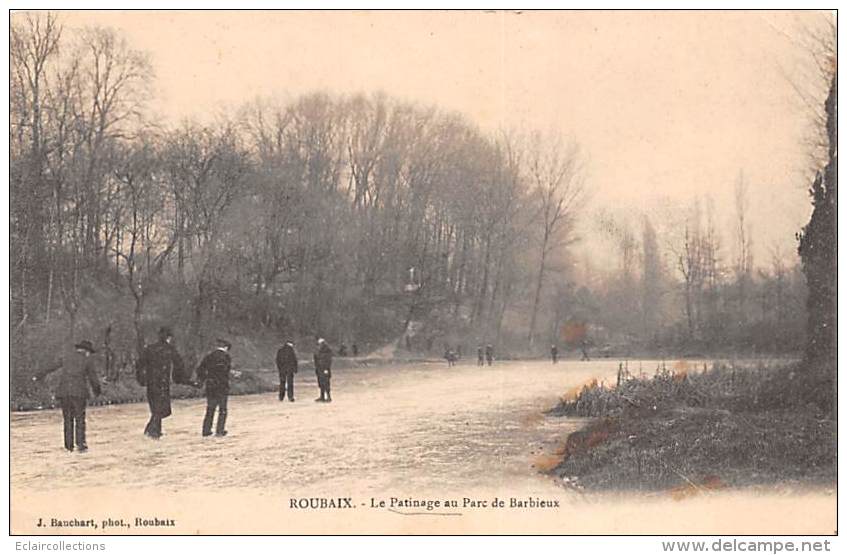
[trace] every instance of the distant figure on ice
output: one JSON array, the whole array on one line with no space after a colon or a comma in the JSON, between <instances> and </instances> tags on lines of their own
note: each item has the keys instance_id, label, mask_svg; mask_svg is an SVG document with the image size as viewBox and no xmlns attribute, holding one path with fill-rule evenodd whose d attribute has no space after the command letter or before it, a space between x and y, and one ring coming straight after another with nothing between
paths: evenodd
<instances>
[{"instance_id":1,"label":"distant figure on ice","mask_svg":"<svg viewBox=\"0 0 847 555\"><path fill-rule=\"evenodd\" d=\"M314 354L314 362L317 379L320 390L320 397L315 400L317 402L331 402L331 389L330 385L331 379L332 350L323 338L317 339L317 350Z\"/></svg>"},{"instance_id":2,"label":"distant figure on ice","mask_svg":"<svg viewBox=\"0 0 847 555\"><path fill-rule=\"evenodd\" d=\"M456 359L456 355L452 350L448 348L444 353L444 357L448 363L448 367L453 367L455 364Z\"/></svg>"},{"instance_id":3,"label":"distant figure on ice","mask_svg":"<svg viewBox=\"0 0 847 555\"><path fill-rule=\"evenodd\" d=\"M556 364L558 360L558 349L556 345L555 344L551 346L551 354L552 364Z\"/></svg>"},{"instance_id":4,"label":"distant figure on ice","mask_svg":"<svg viewBox=\"0 0 847 555\"><path fill-rule=\"evenodd\" d=\"M346 357L347 355L347 349L346 344L342 341L338 350L338 356L341 357Z\"/></svg>"},{"instance_id":5,"label":"distant figure on ice","mask_svg":"<svg viewBox=\"0 0 847 555\"><path fill-rule=\"evenodd\" d=\"M352 355L352 356L356 357L359 353L357 344L354 342L351 347Z\"/></svg>"},{"instance_id":6,"label":"distant figure on ice","mask_svg":"<svg viewBox=\"0 0 847 555\"><path fill-rule=\"evenodd\" d=\"M206 413L202 425L202 437L212 436L212 426L216 409L218 413L215 435L221 437L228 435L225 428L227 417L227 406L231 365L231 357L229 353L232 345L224 339L217 339L217 346L212 352L205 356L197 370L197 378L199 383L205 383L205 390L207 401Z\"/></svg>"},{"instance_id":7,"label":"distant figure on ice","mask_svg":"<svg viewBox=\"0 0 847 555\"><path fill-rule=\"evenodd\" d=\"M484 354L484 350L482 346L483 345L479 345L477 351L478 358L477 365L480 366L484 366L484 360L485 362Z\"/></svg>"},{"instance_id":8,"label":"distant figure on ice","mask_svg":"<svg viewBox=\"0 0 847 555\"><path fill-rule=\"evenodd\" d=\"M150 419L144 431L145 435L153 439L159 439L162 434L162 419L172 415L170 392L170 385L172 378L175 383L190 384L185 372L182 358L172 344L173 334L170 328L162 327L159 331L159 341L145 347L136 365L136 377L139 384L147 387L147 399L151 414Z\"/></svg>"},{"instance_id":9,"label":"distant figure on ice","mask_svg":"<svg viewBox=\"0 0 847 555\"><path fill-rule=\"evenodd\" d=\"M581 360L584 361L591 361L590 360L587 349L588 347L587 342L586 340L582 340L580 344L580 348L581 350L582 356Z\"/></svg>"},{"instance_id":10,"label":"distant figure on ice","mask_svg":"<svg viewBox=\"0 0 847 555\"><path fill-rule=\"evenodd\" d=\"M293 340L287 340L283 346L278 351L276 357L276 363L279 373L280 384L279 395L279 400L283 402L287 391L288 400L294 403L294 375L298 370L298 363Z\"/></svg>"},{"instance_id":11,"label":"distant figure on ice","mask_svg":"<svg viewBox=\"0 0 847 555\"><path fill-rule=\"evenodd\" d=\"M487 344L485 348L485 357L488 365L491 366L493 362L494 358L494 353L493 348L491 344Z\"/></svg>"},{"instance_id":12,"label":"distant figure on ice","mask_svg":"<svg viewBox=\"0 0 847 555\"><path fill-rule=\"evenodd\" d=\"M33 380L38 380L58 369L62 369L55 395L62 410L65 449L73 452L75 439L78 452L83 453L88 450L86 439L86 417L85 413L89 394L89 385L95 396L101 395L101 385L95 369L91 355L96 352L91 342L86 339L74 345L74 350L67 353L57 365L37 376L33 376Z\"/></svg>"}]
</instances>

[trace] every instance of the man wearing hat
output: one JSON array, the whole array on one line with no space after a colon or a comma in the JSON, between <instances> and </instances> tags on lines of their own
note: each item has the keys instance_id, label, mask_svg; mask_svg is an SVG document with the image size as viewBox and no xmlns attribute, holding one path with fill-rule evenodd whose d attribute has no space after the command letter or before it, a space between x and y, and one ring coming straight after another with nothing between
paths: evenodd
<instances>
[{"instance_id":1,"label":"man wearing hat","mask_svg":"<svg viewBox=\"0 0 847 555\"><path fill-rule=\"evenodd\" d=\"M62 369L55 395L62 410L64 431L64 448L73 452L75 439L77 451L81 453L87 451L85 414L89 392L89 385L95 396L101 395L101 385L95 370L91 355L96 352L91 342L85 339L76 344L73 351L64 356L59 365L32 379L36 379L61 368Z\"/></svg>"},{"instance_id":2,"label":"man wearing hat","mask_svg":"<svg viewBox=\"0 0 847 555\"><path fill-rule=\"evenodd\" d=\"M332 355L332 350L322 337L317 340L318 348L314 355L314 362L317 379L320 390L320 397L314 401L319 402L332 402L330 388Z\"/></svg>"},{"instance_id":3,"label":"man wearing hat","mask_svg":"<svg viewBox=\"0 0 847 555\"><path fill-rule=\"evenodd\" d=\"M212 352L205 356L197 370L198 382L205 383L207 402L207 407L202 426L202 435L206 437L212 435L212 425L216 409L218 410L218 416L216 430L216 436L222 437L226 435L227 404L229 389L229 380L231 368L231 358L229 354L232 344L223 339L217 339L217 347Z\"/></svg>"},{"instance_id":4,"label":"man wearing hat","mask_svg":"<svg viewBox=\"0 0 847 555\"><path fill-rule=\"evenodd\" d=\"M294 375L298 370L298 363L293 341L288 339L278 351L276 357L276 363L279 373L280 384L279 395L279 400L283 401L287 393L288 398L290 402L294 402Z\"/></svg>"},{"instance_id":5,"label":"man wearing hat","mask_svg":"<svg viewBox=\"0 0 847 555\"><path fill-rule=\"evenodd\" d=\"M186 376L183 361L173 344L173 334L170 328L162 326L159 331L159 341L145 347L136 365L136 377L140 385L146 386L148 403L151 415L144 432L150 439L159 439L162 434L162 419L172 415L170 392L170 385L172 378L175 383L190 384L190 376Z\"/></svg>"}]
</instances>

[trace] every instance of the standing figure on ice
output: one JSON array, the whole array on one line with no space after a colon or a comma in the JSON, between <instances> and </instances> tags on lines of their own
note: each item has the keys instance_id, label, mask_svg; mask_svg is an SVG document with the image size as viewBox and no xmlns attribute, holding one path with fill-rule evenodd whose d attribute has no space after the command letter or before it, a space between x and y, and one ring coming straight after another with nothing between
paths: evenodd
<instances>
[{"instance_id":1,"label":"standing figure on ice","mask_svg":"<svg viewBox=\"0 0 847 555\"><path fill-rule=\"evenodd\" d=\"M298 370L298 363L293 341L288 339L278 351L276 357L276 363L278 370L280 383L279 396L279 400L283 401L287 393L288 398L290 402L294 402L294 375Z\"/></svg>"},{"instance_id":2,"label":"standing figure on ice","mask_svg":"<svg viewBox=\"0 0 847 555\"><path fill-rule=\"evenodd\" d=\"M162 434L162 419L172 415L170 392L171 379L175 382L190 385L190 381L186 375L182 358L172 344L173 334L170 328L162 327L159 331L159 341L144 348L136 366L136 377L139 384L147 387L147 398L151 416L145 428L145 435L153 439L159 439Z\"/></svg>"},{"instance_id":3,"label":"standing figure on ice","mask_svg":"<svg viewBox=\"0 0 847 555\"><path fill-rule=\"evenodd\" d=\"M491 344L487 344L485 348L485 358L489 366L493 365L494 355L493 347Z\"/></svg>"},{"instance_id":4,"label":"standing figure on ice","mask_svg":"<svg viewBox=\"0 0 847 555\"><path fill-rule=\"evenodd\" d=\"M320 397L315 400L317 402L331 402L331 389L330 384L331 378L332 350L323 338L319 338L317 341L318 350L314 353L314 362L317 379L320 390Z\"/></svg>"},{"instance_id":5,"label":"standing figure on ice","mask_svg":"<svg viewBox=\"0 0 847 555\"><path fill-rule=\"evenodd\" d=\"M552 364L556 364L558 360L558 349L557 347L554 343L551 347L551 354Z\"/></svg>"},{"instance_id":6,"label":"standing figure on ice","mask_svg":"<svg viewBox=\"0 0 847 555\"><path fill-rule=\"evenodd\" d=\"M448 364L448 367L452 367L455 365L456 357L455 353L450 349L448 347L445 352L444 357Z\"/></svg>"},{"instance_id":7,"label":"standing figure on ice","mask_svg":"<svg viewBox=\"0 0 847 555\"><path fill-rule=\"evenodd\" d=\"M480 366L484 366L484 351L482 345L479 345L477 351L478 358L477 365Z\"/></svg>"},{"instance_id":8,"label":"standing figure on ice","mask_svg":"<svg viewBox=\"0 0 847 555\"><path fill-rule=\"evenodd\" d=\"M205 416L202 425L202 437L212 436L212 426L216 408L218 412L218 416L215 434L219 437L225 436L227 432L225 428L227 416L227 407L229 388L229 380L231 368L231 358L229 354L231 343L222 339L217 339L217 348L205 356L197 370L197 378L199 383L205 383L205 389L207 400L207 406Z\"/></svg>"},{"instance_id":9,"label":"standing figure on ice","mask_svg":"<svg viewBox=\"0 0 847 555\"><path fill-rule=\"evenodd\" d=\"M37 380L58 369L62 369L55 395L62 410L64 438L64 448L69 451L74 451L74 440L78 452L83 453L88 450L86 439L86 408L89 395L89 385L95 396L101 395L101 385L95 369L91 355L96 352L91 342L86 339L75 345L74 350L66 354L59 364L38 376L34 376L32 380Z\"/></svg>"},{"instance_id":10,"label":"standing figure on ice","mask_svg":"<svg viewBox=\"0 0 847 555\"><path fill-rule=\"evenodd\" d=\"M583 339L580 344L580 347L582 355L581 361L590 361L590 358L588 352L588 345L587 340Z\"/></svg>"}]
</instances>

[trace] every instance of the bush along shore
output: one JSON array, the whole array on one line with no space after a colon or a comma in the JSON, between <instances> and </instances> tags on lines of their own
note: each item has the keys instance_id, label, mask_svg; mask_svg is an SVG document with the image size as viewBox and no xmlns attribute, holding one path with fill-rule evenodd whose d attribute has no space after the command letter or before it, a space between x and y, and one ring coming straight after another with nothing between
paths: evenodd
<instances>
[{"instance_id":1,"label":"bush along shore","mask_svg":"<svg viewBox=\"0 0 847 555\"><path fill-rule=\"evenodd\" d=\"M566 484L583 490L613 490L668 491L681 497L712 489L777 484L834 486L836 475L836 435L834 370L811 367L808 363L793 363L745 368L716 363L710 367L678 367L670 369L661 364L652 376L632 376L621 366L614 386L593 382L568 394L549 414L553 416L593 417L585 428L568 436L561 451L562 461L550 470Z\"/></svg>"}]
</instances>

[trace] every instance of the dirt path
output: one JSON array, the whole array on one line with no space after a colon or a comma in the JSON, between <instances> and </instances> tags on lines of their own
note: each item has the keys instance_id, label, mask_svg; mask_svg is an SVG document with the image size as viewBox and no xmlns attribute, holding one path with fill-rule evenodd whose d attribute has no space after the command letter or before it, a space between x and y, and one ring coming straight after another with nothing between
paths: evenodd
<instances>
[{"instance_id":1,"label":"dirt path","mask_svg":"<svg viewBox=\"0 0 847 555\"><path fill-rule=\"evenodd\" d=\"M542 410L554 405L560 394L594 377L613 378L614 362L584 363L566 361L555 366L548 363L503 362L489 368L463 364L451 369L439 364L338 370L333 378L334 403L313 403L316 392L313 375L298 374L298 401L280 403L273 394L231 397L227 438L203 438L198 434L205 404L202 400L177 401L173 416L165 421L165 437L157 443L141 435L147 416L146 404L126 405L88 409L89 453L69 454L61 450L61 415L55 411L11 415L12 530L48 533L92 533L80 528L38 528L38 520L90 517L99 523L108 516L134 523L136 517L157 516L175 521L173 527L127 527L104 530L108 533L246 532L250 533L456 531L584 533L593 530L648 531L649 521L627 520L614 514L644 505L616 499L600 520L588 518L600 500L569 491L536 471L579 421L543 417ZM391 498L490 502L496 496L510 503L510 498L556 500L561 508L501 508L463 506L427 511L408 506L390 506ZM354 510L292 510L290 501L305 497L350 498ZM822 524L834 528L834 494L815 494L808 499L818 513L833 512ZM718 496L683 504L648 499L659 510L695 509L705 501L714 504ZM803 528L786 514L758 521L767 527L786 521ZM385 500L387 508L372 507Z\"/></svg>"}]
</instances>

